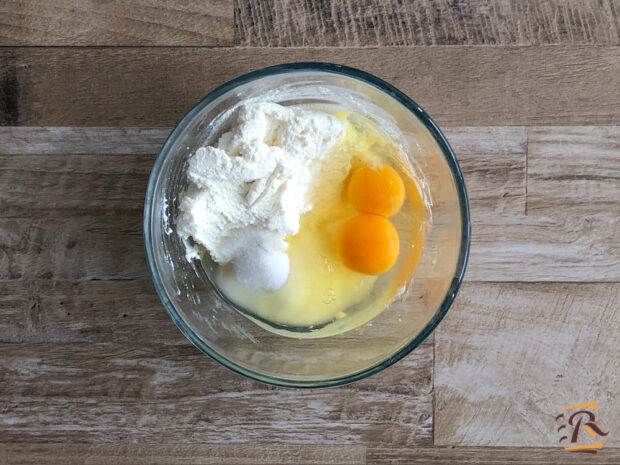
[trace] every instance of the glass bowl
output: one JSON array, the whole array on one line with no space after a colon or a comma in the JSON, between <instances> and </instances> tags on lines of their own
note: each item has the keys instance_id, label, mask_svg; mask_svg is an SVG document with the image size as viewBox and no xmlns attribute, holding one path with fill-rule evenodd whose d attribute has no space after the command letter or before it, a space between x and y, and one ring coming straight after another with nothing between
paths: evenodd
<instances>
[{"instance_id":1,"label":"glass bowl","mask_svg":"<svg viewBox=\"0 0 620 465\"><path fill-rule=\"evenodd\" d=\"M376 373L396 362L418 346L434 329L446 313L455 297L466 268L470 239L469 207L465 186L457 160L445 137L429 116L411 99L389 84L363 71L339 65L322 63L295 63L274 66L246 74L219 87L206 96L185 115L170 134L156 160L149 179L144 208L144 239L148 264L157 293L170 316L186 337L203 352L235 372L266 383L295 387L320 387L344 384ZM284 104L335 104L362 114L380 125L392 127L419 174L428 199L432 225L427 232L419 261L404 293L370 321L349 331L327 337L300 339L268 331L245 316L223 298L199 266L187 259L184 245L176 233L176 218L179 196L187 186L186 171L188 157L199 147L214 143L222 132L228 128L236 106L245 99L266 99Z\"/></svg>"}]
</instances>

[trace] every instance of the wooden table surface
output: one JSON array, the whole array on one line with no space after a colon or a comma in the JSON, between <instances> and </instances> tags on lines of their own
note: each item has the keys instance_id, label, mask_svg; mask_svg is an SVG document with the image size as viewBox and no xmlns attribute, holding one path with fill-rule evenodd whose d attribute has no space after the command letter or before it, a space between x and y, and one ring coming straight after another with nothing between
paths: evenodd
<instances>
[{"instance_id":1,"label":"wooden table surface","mask_svg":"<svg viewBox=\"0 0 620 465\"><path fill-rule=\"evenodd\" d=\"M0 0L0 464L203 464L512 463L517 464L620 463L620 0L421 0L417 1L201 0ZM308 60L336 62L364 69L390 82L416 99L445 130L463 168L470 196L473 224L472 249L465 282L447 317L425 343L399 363L366 380L336 388L304 391L267 386L235 375L197 351L174 326L156 296L146 268L141 231L143 196L153 160L171 127L205 92L242 73L276 63ZM608 433L598 454L573 454L560 448L555 417L565 405L597 401L597 425Z\"/></svg>"}]
</instances>

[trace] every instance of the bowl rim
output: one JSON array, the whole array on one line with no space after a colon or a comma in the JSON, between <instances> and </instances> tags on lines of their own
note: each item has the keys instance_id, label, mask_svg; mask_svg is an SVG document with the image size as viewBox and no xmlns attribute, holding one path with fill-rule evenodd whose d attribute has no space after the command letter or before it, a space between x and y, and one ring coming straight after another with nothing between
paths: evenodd
<instances>
[{"instance_id":1,"label":"bowl rim","mask_svg":"<svg viewBox=\"0 0 620 465\"><path fill-rule=\"evenodd\" d=\"M336 386L345 384L359 380L379 372L400 360L421 344L443 319L455 298L464 276L468 260L471 236L470 212L467 191L460 167L453 151L445 136L429 115L412 99L392 85L369 73L355 68L333 63L319 62L296 62L271 66L246 73L219 86L207 94L192 107L175 126L168 136L154 162L147 185L143 216L143 235L148 267L155 289L167 312L185 337L202 352L229 369L246 377L268 384L285 387L310 388ZM180 316L165 290L155 263L151 234L153 206L153 195L163 163L175 141L185 128L206 105L222 95L240 85L268 76L300 71L308 71L332 73L359 80L376 88L398 101L423 123L441 149L455 181L462 221L460 248L454 275L442 303L426 325L412 340L389 357L366 368L350 374L334 378L309 380L292 379L270 376L247 368L223 356L199 338L189 326Z\"/></svg>"}]
</instances>

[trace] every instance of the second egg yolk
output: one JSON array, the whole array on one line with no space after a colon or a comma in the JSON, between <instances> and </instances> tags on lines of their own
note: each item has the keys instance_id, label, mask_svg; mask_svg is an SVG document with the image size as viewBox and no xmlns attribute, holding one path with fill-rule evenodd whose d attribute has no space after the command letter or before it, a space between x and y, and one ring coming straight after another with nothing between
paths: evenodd
<instances>
[{"instance_id":1,"label":"second egg yolk","mask_svg":"<svg viewBox=\"0 0 620 465\"><path fill-rule=\"evenodd\" d=\"M399 250L399 241L397 231L389 220L383 217L371 214L361 213L346 221L339 232L338 243L338 252L344 264L352 270L367 274L379 274L385 272L393 266L398 256Z\"/></svg>"},{"instance_id":2,"label":"second egg yolk","mask_svg":"<svg viewBox=\"0 0 620 465\"><path fill-rule=\"evenodd\" d=\"M385 165L372 166L367 164L363 164L352 171L348 186L348 195L351 202L358 211L388 217L396 213L401 207L404 201L405 195L404 183L398 173L392 167Z\"/></svg>"}]
</instances>

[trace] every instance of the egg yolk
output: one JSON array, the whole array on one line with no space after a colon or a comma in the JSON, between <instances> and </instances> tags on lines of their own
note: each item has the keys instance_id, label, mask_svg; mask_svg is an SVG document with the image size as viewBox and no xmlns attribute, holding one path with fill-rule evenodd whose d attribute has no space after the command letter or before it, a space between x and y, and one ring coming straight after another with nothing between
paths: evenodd
<instances>
[{"instance_id":1,"label":"egg yolk","mask_svg":"<svg viewBox=\"0 0 620 465\"><path fill-rule=\"evenodd\" d=\"M339 254L344 264L352 270L367 274L381 274L393 266L398 256L399 250L399 241L397 231L389 220L380 216L364 213L360 213L345 222L339 232L338 243Z\"/></svg>"},{"instance_id":2,"label":"egg yolk","mask_svg":"<svg viewBox=\"0 0 620 465\"><path fill-rule=\"evenodd\" d=\"M367 164L363 164L352 171L348 186L348 196L357 211L388 217L396 213L401 207L404 201L405 195L405 188L402 180L398 173L391 167L386 165L372 166Z\"/></svg>"}]
</instances>

